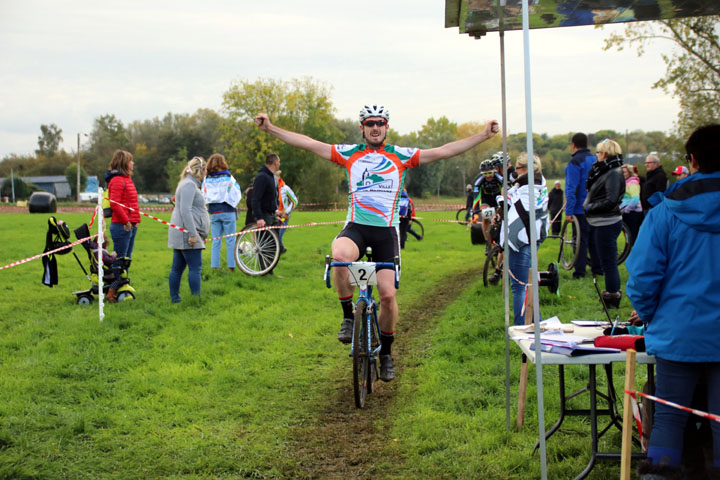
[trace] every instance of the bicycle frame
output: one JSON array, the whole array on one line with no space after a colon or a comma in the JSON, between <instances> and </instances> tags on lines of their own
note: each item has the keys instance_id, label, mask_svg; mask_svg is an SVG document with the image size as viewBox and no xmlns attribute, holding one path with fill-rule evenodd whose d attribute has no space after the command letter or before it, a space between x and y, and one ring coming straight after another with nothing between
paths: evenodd
<instances>
[{"instance_id":1,"label":"bicycle frame","mask_svg":"<svg viewBox=\"0 0 720 480\"><path fill-rule=\"evenodd\" d=\"M357 305L362 299L366 305L366 313L364 321L366 322L365 332L367 332L367 345L371 345L371 339L372 325L380 332L377 318L378 306L373 297L372 292L372 286L377 284L377 267L389 267L393 269L395 273L395 289L399 288L399 259L397 256L394 262L333 262L329 256L326 256L326 263L324 277L327 288L331 288L331 269L334 267L344 267L348 268L350 276L350 284L358 286L359 291L358 298L354 305ZM368 352L370 362L374 361L380 350L381 346L380 338L376 348ZM354 340L351 346L351 357L354 353Z\"/></svg>"}]
</instances>

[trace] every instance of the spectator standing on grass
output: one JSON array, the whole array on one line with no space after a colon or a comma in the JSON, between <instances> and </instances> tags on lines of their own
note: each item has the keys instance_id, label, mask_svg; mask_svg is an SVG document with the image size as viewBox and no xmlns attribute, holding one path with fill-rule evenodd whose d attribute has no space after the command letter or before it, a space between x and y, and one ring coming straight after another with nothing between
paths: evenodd
<instances>
[{"instance_id":1,"label":"spectator standing on grass","mask_svg":"<svg viewBox=\"0 0 720 480\"><path fill-rule=\"evenodd\" d=\"M630 234L629 243L633 245L637 237L638 232L643 219L642 207L640 203L640 180L636 175L633 166L625 164L621 167L625 181L625 192L620 207L623 221L628 227Z\"/></svg>"},{"instance_id":2,"label":"spectator standing on grass","mask_svg":"<svg viewBox=\"0 0 720 480\"><path fill-rule=\"evenodd\" d=\"M565 169L565 190L566 204L565 208L566 220L571 221L576 217L580 227L579 251L572 279L584 278L590 241L590 232L591 228L586 219L583 204L587 195L586 185L589 172L596 159L587 147L587 136L583 133L577 133L572 136L571 145L572 157Z\"/></svg>"},{"instance_id":3,"label":"spectator standing on grass","mask_svg":"<svg viewBox=\"0 0 720 480\"><path fill-rule=\"evenodd\" d=\"M280 217L282 225L287 226L292 212L297 206L298 200L294 192L284 181L280 176L281 172L279 169L276 174L278 185L278 204L280 212ZM283 242L283 238L286 232L287 228L281 228L278 232L281 250L280 251L281 254L287 251Z\"/></svg>"},{"instance_id":4,"label":"spectator standing on grass","mask_svg":"<svg viewBox=\"0 0 720 480\"><path fill-rule=\"evenodd\" d=\"M676 168L672 173L672 174L676 179L676 181L679 180L686 178L690 175L690 172L686 166L681 165Z\"/></svg>"},{"instance_id":5,"label":"spectator standing on grass","mask_svg":"<svg viewBox=\"0 0 720 480\"><path fill-rule=\"evenodd\" d=\"M666 189L668 185L667 175L660 164L660 160L654 152L646 157L645 164L647 171L646 178L641 191L641 203L645 216L653 206L649 199L656 193L663 193Z\"/></svg>"},{"instance_id":6,"label":"spectator standing on grass","mask_svg":"<svg viewBox=\"0 0 720 480\"><path fill-rule=\"evenodd\" d=\"M208 237L210 222L201 188L206 172L204 159L200 157L193 157L182 172L175 194L175 205L171 218L171 223L185 230L183 231L173 228L169 228L168 235L168 247L173 249L173 260L169 276L169 288L172 303L179 303L181 299L179 293L181 280L184 270L188 267L188 282L190 287L191 295L200 297L201 291L201 280L202 252L205 248L204 240Z\"/></svg>"},{"instance_id":7,"label":"spectator standing on grass","mask_svg":"<svg viewBox=\"0 0 720 480\"><path fill-rule=\"evenodd\" d=\"M106 301L113 303L117 302L116 294L122 280L123 267L129 271L129 262L123 259L131 260L138 226L141 221L140 217L137 191L131 178L134 168L134 161L131 153L121 150L115 150L109 168L105 175L105 179L108 189L108 196L112 213L111 217L110 232L113 242L113 248L117 255L112 267L115 280L110 285L105 297Z\"/></svg>"},{"instance_id":8,"label":"spectator standing on grass","mask_svg":"<svg viewBox=\"0 0 720 480\"><path fill-rule=\"evenodd\" d=\"M551 223L551 230L553 235L559 235L561 230L562 220L562 216L561 212L563 207L564 199L564 194L560 181L555 181L553 188L549 191L548 198L548 206Z\"/></svg>"},{"instance_id":9,"label":"spectator standing on grass","mask_svg":"<svg viewBox=\"0 0 720 480\"><path fill-rule=\"evenodd\" d=\"M229 270L234 271L235 265L235 258L234 253L236 237L231 234L236 233L237 215L237 206L242 196L241 188L235 179L230 173L224 156L216 152L208 158L207 169L207 174L202 184L202 190L210 217L211 234L213 238L230 235L224 239L226 244L226 260ZM223 239L221 238L213 241L211 249L211 268L220 270L220 257Z\"/></svg>"},{"instance_id":10,"label":"spectator standing on grass","mask_svg":"<svg viewBox=\"0 0 720 480\"><path fill-rule=\"evenodd\" d=\"M258 227L272 226L280 223L277 216L279 212L278 208L279 204L278 184L275 174L280 168L280 158L276 153L271 153L267 155L265 164L259 169L253 184L252 195L252 211Z\"/></svg>"},{"instance_id":11,"label":"spectator standing on grass","mask_svg":"<svg viewBox=\"0 0 720 480\"><path fill-rule=\"evenodd\" d=\"M593 236L591 244L595 249L594 253L604 274L605 288L601 293L602 299L607 307L619 308L622 292L620 288L620 279L617 264L617 239L622 229L622 215L620 211L620 207L625 191L625 181L621 168L623 164L621 147L613 140L605 139L596 146L597 161L593 166L588 176L587 185L588 192L584 205L587 221L593 227L591 232Z\"/></svg>"},{"instance_id":12,"label":"spectator standing on grass","mask_svg":"<svg viewBox=\"0 0 720 480\"><path fill-rule=\"evenodd\" d=\"M518 176L516 181L508 191L508 208L507 233L503 222L500 245L504 244L505 235L508 234L508 249L505 253L510 273L514 322L515 326L524 324L523 309L525 301L525 289L528 282L528 272L531 266L531 254L528 209L535 208L535 217L538 247L548 235L548 194L545 179L542 175L542 167L540 158L535 154L533 159L534 179L534 201L531 206L529 201L528 158L527 153L523 152L518 157L516 161L515 170ZM502 201L503 197L498 195L498 202Z\"/></svg>"},{"instance_id":13,"label":"spectator standing on grass","mask_svg":"<svg viewBox=\"0 0 720 480\"><path fill-rule=\"evenodd\" d=\"M720 125L706 125L695 130L685 144L686 157L694 174L673 184L653 209L648 212L635 245L626 263L629 275L627 294L645 326L645 340L647 352L656 358L656 397L689 407L701 375L707 375L707 408L710 413L720 414L720 277L720 156ZM656 402L653 426L647 455L650 464L640 465L641 479L683 478L681 468L684 430L690 413ZM720 421L711 423L713 437L713 470L709 478L720 478Z\"/></svg>"}]
</instances>

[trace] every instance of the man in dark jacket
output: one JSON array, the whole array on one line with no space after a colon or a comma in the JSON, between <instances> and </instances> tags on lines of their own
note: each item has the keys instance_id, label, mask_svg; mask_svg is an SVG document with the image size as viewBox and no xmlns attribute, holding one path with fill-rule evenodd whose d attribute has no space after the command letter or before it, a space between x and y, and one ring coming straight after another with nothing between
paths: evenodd
<instances>
[{"instance_id":1,"label":"man in dark jacket","mask_svg":"<svg viewBox=\"0 0 720 480\"><path fill-rule=\"evenodd\" d=\"M564 200L564 193L560 181L556 181L553 188L549 192L548 196L549 200L548 205L551 223L552 235L559 235L561 230L562 218L562 214L558 215L562 209Z\"/></svg>"},{"instance_id":2,"label":"man in dark jacket","mask_svg":"<svg viewBox=\"0 0 720 480\"><path fill-rule=\"evenodd\" d=\"M585 273L590 235L590 226L586 219L583 204L587 195L586 184L589 172L593 164L597 160L587 147L587 136L583 133L576 133L571 140L572 157L565 169L565 190L566 202L565 213L568 221L572 221L573 217L577 218L580 228L579 254L575 264L574 279L583 278Z\"/></svg>"},{"instance_id":3,"label":"man in dark jacket","mask_svg":"<svg viewBox=\"0 0 720 480\"><path fill-rule=\"evenodd\" d=\"M654 154L649 154L645 161L645 164L647 171L646 179L641 189L641 203L645 216L653 206L649 201L650 197L657 192L664 193L668 183L667 176L660 164L659 158Z\"/></svg>"},{"instance_id":4,"label":"man in dark jacket","mask_svg":"<svg viewBox=\"0 0 720 480\"><path fill-rule=\"evenodd\" d=\"M275 174L280 168L280 158L276 153L267 154L265 165L260 168L253 184L252 193L252 208L253 214L257 221L257 226L262 227L278 223L276 215L278 208L278 189Z\"/></svg>"}]
</instances>

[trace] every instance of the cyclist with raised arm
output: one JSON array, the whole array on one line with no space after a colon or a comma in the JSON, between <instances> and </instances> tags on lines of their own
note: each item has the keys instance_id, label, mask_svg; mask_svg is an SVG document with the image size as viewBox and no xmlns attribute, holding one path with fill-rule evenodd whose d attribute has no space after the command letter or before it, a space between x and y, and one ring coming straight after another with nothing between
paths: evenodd
<instances>
[{"instance_id":1,"label":"cyclist with raised arm","mask_svg":"<svg viewBox=\"0 0 720 480\"><path fill-rule=\"evenodd\" d=\"M493 160L484 160L480 166L481 174L475 179L474 186L474 193L476 197L473 204L473 216L478 215L481 220L483 235L486 241L486 254L492 242L489 232L492 223L491 218L486 218L481 215L480 207L484 204L492 208L496 208L498 204L496 198L502 191L503 177L496 172Z\"/></svg>"},{"instance_id":2,"label":"cyclist with raised arm","mask_svg":"<svg viewBox=\"0 0 720 480\"><path fill-rule=\"evenodd\" d=\"M500 130L497 120L489 121L482 132L435 148L425 150L387 145L385 140L389 127L389 111L383 105L369 104L362 107L359 116L360 126L365 143L352 145L331 145L298 133L285 130L271 123L269 117L263 113L256 115L255 123L262 130L292 146L306 150L346 168L349 188L349 205L345 227L332 243L332 256L337 262L356 262L370 246L373 251L373 259L378 262L393 262L395 257L400 255L398 228L399 222L399 201L407 169L459 155L492 137ZM377 278L380 301L379 323L381 332L380 379L387 382L395 378L395 370L391 350L398 317L394 269L378 269ZM348 268L334 268L332 274L343 312L343 319L338 336L339 342L350 343L352 339L354 287L349 284Z\"/></svg>"}]
</instances>

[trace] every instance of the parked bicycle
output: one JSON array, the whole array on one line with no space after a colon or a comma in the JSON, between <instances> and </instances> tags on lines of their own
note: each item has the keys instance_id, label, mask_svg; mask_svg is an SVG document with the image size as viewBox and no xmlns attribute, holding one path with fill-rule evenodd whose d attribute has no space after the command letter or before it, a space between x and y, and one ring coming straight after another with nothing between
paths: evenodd
<instances>
[{"instance_id":1,"label":"parked bicycle","mask_svg":"<svg viewBox=\"0 0 720 480\"><path fill-rule=\"evenodd\" d=\"M245 273L252 276L261 276L270 273L277 264L280 257L280 243L277 231L273 229L254 231L258 228L256 223L252 223L245 226L236 240L235 256L238 267Z\"/></svg>"},{"instance_id":2,"label":"parked bicycle","mask_svg":"<svg viewBox=\"0 0 720 480\"><path fill-rule=\"evenodd\" d=\"M373 298L372 286L377 284L376 271L377 267L392 267L395 272L395 288L399 288L399 257L395 257L394 262L373 262L371 249L366 254L368 261L360 262L334 262L330 256L326 256L324 277L327 288L331 288L331 268L336 267L348 267L350 284L359 287L358 299L355 305L353 331L351 346L351 355L353 359L353 384L355 404L357 408L363 408L368 394L372 393L373 382L378 380L378 367L377 363L381 346L378 319L379 306Z\"/></svg>"}]
</instances>

